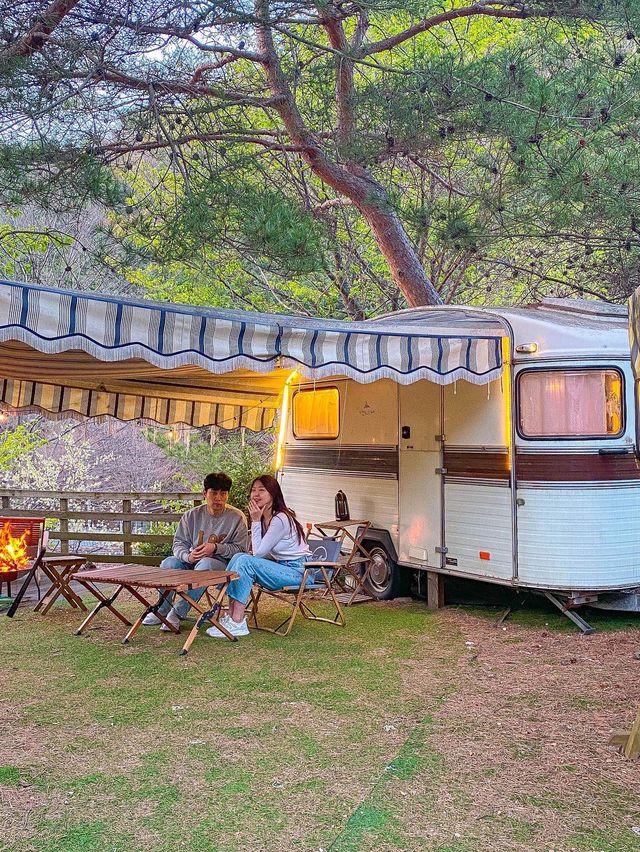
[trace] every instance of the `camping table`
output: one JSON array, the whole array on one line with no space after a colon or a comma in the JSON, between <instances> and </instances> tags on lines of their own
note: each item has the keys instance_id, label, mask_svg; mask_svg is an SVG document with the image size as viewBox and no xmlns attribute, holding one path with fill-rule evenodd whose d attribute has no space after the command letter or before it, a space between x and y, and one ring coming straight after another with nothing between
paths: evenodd
<instances>
[{"instance_id":1,"label":"camping table","mask_svg":"<svg viewBox=\"0 0 640 852\"><path fill-rule=\"evenodd\" d=\"M70 586L73 576L87 561L86 556L74 555L44 556L41 561L39 567L51 582L51 586L35 606L33 610L46 614L58 597L63 596L72 607L87 611L87 608L82 599Z\"/></svg>"},{"instance_id":2,"label":"camping table","mask_svg":"<svg viewBox=\"0 0 640 852\"><path fill-rule=\"evenodd\" d=\"M217 628L231 641L238 640L220 622L218 618L225 592L230 581L239 577L236 573L222 570L204 571L168 569L139 565L126 565L105 569L96 569L74 574L74 580L82 584L98 599L98 603L75 632L79 636L101 609L107 608L130 628L122 641L126 645L137 631L147 615L153 612L171 632L179 633L179 629L170 624L158 609L172 590L200 614L182 649L180 655L186 655L201 626L208 621ZM124 589L146 607L133 625L114 606L115 601ZM189 598L188 591L203 586L208 587L205 594L208 606ZM97 583L117 586L109 598L98 588ZM145 589L159 594L154 604L145 594ZM213 586L217 587L212 595L209 590Z\"/></svg>"},{"instance_id":3,"label":"camping table","mask_svg":"<svg viewBox=\"0 0 640 852\"><path fill-rule=\"evenodd\" d=\"M344 545L351 546L351 550L342 556L333 580L344 592L336 596L340 602L348 606L352 604L371 600L372 596L366 591L364 584L368 578L372 566L371 555L362 543L370 526L371 522L367 520L348 519L318 522L314 525L321 535L334 537L340 542L341 550ZM345 581L350 578L354 583L353 590L347 590Z\"/></svg>"}]
</instances>

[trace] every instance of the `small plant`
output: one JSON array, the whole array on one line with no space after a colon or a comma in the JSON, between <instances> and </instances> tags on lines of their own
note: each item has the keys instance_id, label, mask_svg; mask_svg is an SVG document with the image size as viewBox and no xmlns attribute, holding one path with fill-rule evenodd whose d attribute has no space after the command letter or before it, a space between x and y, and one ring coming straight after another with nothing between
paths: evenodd
<instances>
[{"instance_id":1,"label":"small plant","mask_svg":"<svg viewBox=\"0 0 640 852\"><path fill-rule=\"evenodd\" d=\"M172 541L159 542L138 542L133 544L133 550L136 555L159 557L163 558L172 555ZM176 528L176 522L158 521L153 521L147 527L146 532L150 534L173 536Z\"/></svg>"}]
</instances>

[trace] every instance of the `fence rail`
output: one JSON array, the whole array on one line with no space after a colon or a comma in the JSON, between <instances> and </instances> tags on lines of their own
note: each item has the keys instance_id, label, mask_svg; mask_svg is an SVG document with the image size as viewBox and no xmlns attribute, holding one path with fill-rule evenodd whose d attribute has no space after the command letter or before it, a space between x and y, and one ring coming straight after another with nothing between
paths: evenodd
<instances>
[{"instance_id":1,"label":"fence rail","mask_svg":"<svg viewBox=\"0 0 640 852\"><path fill-rule=\"evenodd\" d=\"M14 517L45 516L48 522L49 549L56 551L51 545L55 542L60 543L57 552L64 554L79 552L87 555L95 562L158 564L162 556L133 553L134 545L140 543L170 546L172 535L165 533L148 533L150 523L178 521L182 513L168 504L182 503L185 509L202 503L202 494L190 492L73 492L18 490L0 490L0 499L3 516ZM110 544L123 546L118 551L108 548ZM80 525L82 529L70 529L70 521L74 527ZM70 551L70 543L77 543L77 547ZM59 521L55 529L51 525L51 521Z\"/></svg>"}]
</instances>

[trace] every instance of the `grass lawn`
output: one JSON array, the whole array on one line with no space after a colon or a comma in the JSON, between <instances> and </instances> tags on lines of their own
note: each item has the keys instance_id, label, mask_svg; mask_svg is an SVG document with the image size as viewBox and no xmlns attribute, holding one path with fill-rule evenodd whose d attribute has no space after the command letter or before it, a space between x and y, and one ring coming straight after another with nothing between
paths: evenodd
<instances>
[{"instance_id":1,"label":"grass lawn","mask_svg":"<svg viewBox=\"0 0 640 852\"><path fill-rule=\"evenodd\" d=\"M62 605L44 618L23 608L13 621L1 616L2 688L0 695L0 849L24 852L138 850L359 852L363 850L470 852L477 850L640 850L640 762L626 761L606 744L610 729L629 727L640 700L640 618L592 616L600 633L584 638L553 612L520 612L501 629L487 610L453 609L430 612L419 602L362 605L349 610L346 630L301 621L287 639L256 632L234 644L198 637L187 659L177 656L181 640L150 628L141 630L131 646L121 646L122 625L101 614L84 638L71 635L79 616Z\"/></svg>"}]
</instances>

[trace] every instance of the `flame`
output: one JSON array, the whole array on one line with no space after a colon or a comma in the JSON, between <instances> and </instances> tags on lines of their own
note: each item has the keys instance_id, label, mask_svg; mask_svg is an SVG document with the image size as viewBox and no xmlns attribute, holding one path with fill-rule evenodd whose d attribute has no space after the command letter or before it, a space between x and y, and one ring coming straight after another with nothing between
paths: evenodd
<instances>
[{"instance_id":1,"label":"flame","mask_svg":"<svg viewBox=\"0 0 640 852\"><path fill-rule=\"evenodd\" d=\"M10 523L6 522L0 531L0 573L4 572L20 570L24 569L28 565L27 544L28 531L26 530L18 537L11 536L11 527Z\"/></svg>"}]
</instances>

